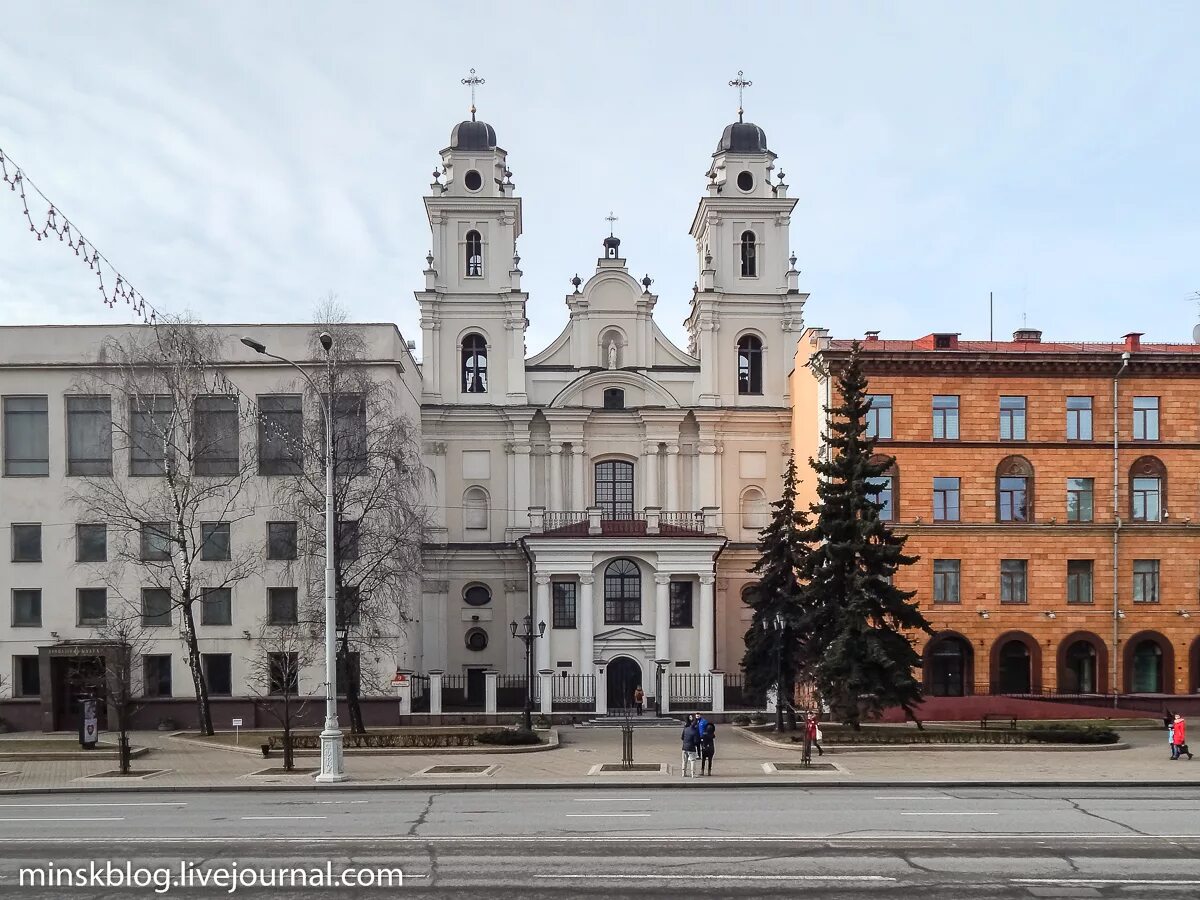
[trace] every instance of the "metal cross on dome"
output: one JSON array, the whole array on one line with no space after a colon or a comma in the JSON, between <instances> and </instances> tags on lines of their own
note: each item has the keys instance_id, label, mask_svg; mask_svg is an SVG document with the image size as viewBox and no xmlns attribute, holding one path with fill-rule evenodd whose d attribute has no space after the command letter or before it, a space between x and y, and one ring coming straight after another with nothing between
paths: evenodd
<instances>
[{"instance_id":1,"label":"metal cross on dome","mask_svg":"<svg viewBox=\"0 0 1200 900\"><path fill-rule=\"evenodd\" d=\"M485 79L476 75L476 70L472 67L469 71L469 77L460 80L462 84L469 86L471 95L471 102L470 111L473 122L475 119L476 110L475 101L475 95L476 87L485 83Z\"/></svg>"},{"instance_id":2,"label":"metal cross on dome","mask_svg":"<svg viewBox=\"0 0 1200 900\"><path fill-rule=\"evenodd\" d=\"M610 211L609 215L605 217L605 220L609 222L610 226L610 237L614 236L614 223L620 218L615 216L611 210Z\"/></svg>"},{"instance_id":3,"label":"metal cross on dome","mask_svg":"<svg viewBox=\"0 0 1200 900\"><path fill-rule=\"evenodd\" d=\"M739 70L736 79L729 81L729 86L738 88L738 110L739 122L743 121L743 92L745 88L752 86L752 81L745 79L743 70Z\"/></svg>"}]
</instances>

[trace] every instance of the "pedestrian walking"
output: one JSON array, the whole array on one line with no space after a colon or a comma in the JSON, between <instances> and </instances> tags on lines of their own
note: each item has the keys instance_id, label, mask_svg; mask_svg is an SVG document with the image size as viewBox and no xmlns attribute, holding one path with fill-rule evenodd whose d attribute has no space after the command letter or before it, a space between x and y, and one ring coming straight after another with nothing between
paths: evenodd
<instances>
[{"instance_id":1,"label":"pedestrian walking","mask_svg":"<svg viewBox=\"0 0 1200 900\"><path fill-rule=\"evenodd\" d=\"M645 695L642 688L639 684L634 691L633 698L637 716L641 716L643 713Z\"/></svg>"},{"instance_id":2,"label":"pedestrian walking","mask_svg":"<svg viewBox=\"0 0 1200 900\"><path fill-rule=\"evenodd\" d=\"M1163 723L1167 733L1168 739L1168 748L1172 759L1175 758L1174 743L1174 715L1167 709L1164 714Z\"/></svg>"},{"instance_id":3,"label":"pedestrian walking","mask_svg":"<svg viewBox=\"0 0 1200 900\"><path fill-rule=\"evenodd\" d=\"M823 756L823 750L820 743L823 738L822 731L816 717L815 712L809 714L806 724L806 728L811 730L811 743L816 749L819 756Z\"/></svg>"},{"instance_id":4,"label":"pedestrian walking","mask_svg":"<svg viewBox=\"0 0 1200 900\"><path fill-rule=\"evenodd\" d=\"M711 776L713 759L715 755L715 724L704 719L705 723L703 730L700 734L700 774Z\"/></svg>"},{"instance_id":5,"label":"pedestrian walking","mask_svg":"<svg viewBox=\"0 0 1200 900\"><path fill-rule=\"evenodd\" d=\"M1186 754L1189 760L1193 758L1193 755L1188 748L1186 737L1186 722L1181 715L1177 714L1174 717L1172 729L1172 760L1177 759L1182 755Z\"/></svg>"},{"instance_id":6,"label":"pedestrian walking","mask_svg":"<svg viewBox=\"0 0 1200 900\"><path fill-rule=\"evenodd\" d=\"M689 714L681 735L682 743L682 778L696 777L695 771L699 748L699 734L697 728L695 716Z\"/></svg>"}]
</instances>

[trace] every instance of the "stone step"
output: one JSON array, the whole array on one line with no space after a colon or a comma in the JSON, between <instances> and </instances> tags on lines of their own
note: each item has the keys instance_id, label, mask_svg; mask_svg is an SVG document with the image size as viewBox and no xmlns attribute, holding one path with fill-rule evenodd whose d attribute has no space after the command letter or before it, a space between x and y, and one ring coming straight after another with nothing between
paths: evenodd
<instances>
[{"instance_id":1,"label":"stone step","mask_svg":"<svg viewBox=\"0 0 1200 900\"><path fill-rule=\"evenodd\" d=\"M632 717L627 719L623 716L600 716L581 722L579 727L610 728L621 728L627 723L634 727L643 728L662 727L666 728L675 727L682 727L683 723L681 720L669 717L656 717L652 716Z\"/></svg>"}]
</instances>

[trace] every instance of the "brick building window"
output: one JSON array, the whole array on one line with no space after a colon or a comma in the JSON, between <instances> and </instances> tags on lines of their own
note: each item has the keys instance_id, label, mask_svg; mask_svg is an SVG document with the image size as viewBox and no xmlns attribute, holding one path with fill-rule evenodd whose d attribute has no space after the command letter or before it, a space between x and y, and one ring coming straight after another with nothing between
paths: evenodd
<instances>
[{"instance_id":1,"label":"brick building window","mask_svg":"<svg viewBox=\"0 0 1200 900\"><path fill-rule=\"evenodd\" d=\"M958 521L960 517L960 479L956 477L938 477L933 479L933 521Z\"/></svg>"},{"instance_id":2,"label":"brick building window","mask_svg":"<svg viewBox=\"0 0 1200 900\"><path fill-rule=\"evenodd\" d=\"M898 514L898 471L894 458L878 454L871 458L870 462L874 465L887 465L883 472L880 476L868 480L868 486L879 489L874 498L875 502L880 504L879 519L885 522L891 522L896 521Z\"/></svg>"},{"instance_id":3,"label":"brick building window","mask_svg":"<svg viewBox=\"0 0 1200 900\"><path fill-rule=\"evenodd\" d=\"M1067 561L1067 602L1071 604L1089 604L1093 602L1093 559L1073 559Z\"/></svg>"},{"instance_id":4,"label":"brick building window","mask_svg":"<svg viewBox=\"0 0 1200 900\"><path fill-rule=\"evenodd\" d=\"M1068 478L1067 483L1067 522L1092 522L1094 517L1094 478Z\"/></svg>"},{"instance_id":5,"label":"brick building window","mask_svg":"<svg viewBox=\"0 0 1200 900\"><path fill-rule=\"evenodd\" d=\"M960 602L960 577L961 561L956 559L936 559L933 566L934 603L956 604Z\"/></svg>"},{"instance_id":6,"label":"brick building window","mask_svg":"<svg viewBox=\"0 0 1200 900\"><path fill-rule=\"evenodd\" d=\"M865 415L866 433L868 437L878 440L892 439L892 395L871 394L866 397L870 402L870 407Z\"/></svg>"},{"instance_id":7,"label":"brick building window","mask_svg":"<svg viewBox=\"0 0 1200 900\"><path fill-rule=\"evenodd\" d=\"M999 403L1000 427L1000 440L1026 440L1026 398L1015 396L1001 396Z\"/></svg>"},{"instance_id":8,"label":"brick building window","mask_svg":"<svg viewBox=\"0 0 1200 900\"><path fill-rule=\"evenodd\" d=\"M1133 398L1133 440L1159 441L1159 397L1138 396Z\"/></svg>"},{"instance_id":9,"label":"brick building window","mask_svg":"<svg viewBox=\"0 0 1200 900\"><path fill-rule=\"evenodd\" d=\"M1005 559L1000 561L1000 598L1002 603L1027 603L1027 560L1021 559Z\"/></svg>"},{"instance_id":10,"label":"brick building window","mask_svg":"<svg viewBox=\"0 0 1200 900\"><path fill-rule=\"evenodd\" d=\"M1069 396L1066 401L1066 436L1068 440L1090 441L1093 437L1092 416L1093 398L1089 396Z\"/></svg>"},{"instance_id":11,"label":"brick building window","mask_svg":"<svg viewBox=\"0 0 1200 900\"><path fill-rule=\"evenodd\" d=\"M933 439L955 440L959 439L959 397L955 395L936 395L932 397Z\"/></svg>"},{"instance_id":12,"label":"brick building window","mask_svg":"<svg viewBox=\"0 0 1200 900\"><path fill-rule=\"evenodd\" d=\"M1010 456L1001 461L997 469L997 508L996 519L1000 522L1027 522L1033 520L1033 467L1026 458L1019 456Z\"/></svg>"},{"instance_id":13,"label":"brick building window","mask_svg":"<svg viewBox=\"0 0 1200 900\"><path fill-rule=\"evenodd\" d=\"M1141 559L1133 561L1133 601L1139 603L1158 603L1160 596L1160 561L1156 559Z\"/></svg>"},{"instance_id":14,"label":"brick building window","mask_svg":"<svg viewBox=\"0 0 1200 900\"><path fill-rule=\"evenodd\" d=\"M1162 521L1166 507L1166 498L1167 474L1165 465L1157 457L1145 456L1135 461L1131 467L1129 475L1130 489L1130 514L1133 521L1148 522L1157 522Z\"/></svg>"}]
</instances>

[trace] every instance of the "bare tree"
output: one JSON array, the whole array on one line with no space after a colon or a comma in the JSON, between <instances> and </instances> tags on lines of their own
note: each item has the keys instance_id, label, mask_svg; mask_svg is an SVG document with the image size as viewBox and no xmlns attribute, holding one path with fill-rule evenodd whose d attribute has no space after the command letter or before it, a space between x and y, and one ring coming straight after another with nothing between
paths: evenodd
<instances>
[{"instance_id":1,"label":"bare tree","mask_svg":"<svg viewBox=\"0 0 1200 900\"><path fill-rule=\"evenodd\" d=\"M109 709L115 719L115 729L118 735L119 771L124 775L129 774L132 768L129 735L134 715L143 707L146 691L144 657L153 647L156 639L143 624L141 610L121 597L116 608L109 607L104 624L95 626L96 637L103 645L103 665L99 674L100 683L93 687L94 694L105 698Z\"/></svg>"},{"instance_id":2,"label":"bare tree","mask_svg":"<svg viewBox=\"0 0 1200 900\"><path fill-rule=\"evenodd\" d=\"M314 638L311 627L298 624L272 625L263 623L260 628L258 638L259 655L251 659L248 684L257 707L279 722L282 732L285 771L294 770L293 732L306 711L312 696L303 689L302 678L318 662L322 647Z\"/></svg>"},{"instance_id":3,"label":"bare tree","mask_svg":"<svg viewBox=\"0 0 1200 900\"><path fill-rule=\"evenodd\" d=\"M415 588L426 521L422 490L426 477L419 456L416 425L400 412L394 385L373 376L363 332L346 322L344 313L332 298L318 309L319 324L311 334L312 377L324 396L314 396L311 386L306 386L310 408L333 398L335 549L334 567L339 638L337 647L338 689L346 695L352 733L365 733L360 696L383 689L377 671L364 675L358 659L395 655L409 612L410 594ZM297 519L308 600L304 618L323 628L325 530L324 419L319 415L306 417L304 462L292 477L281 481L278 501ZM334 338L327 359L317 337L326 331Z\"/></svg>"},{"instance_id":4,"label":"bare tree","mask_svg":"<svg viewBox=\"0 0 1200 900\"><path fill-rule=\"evenodd\" d=\"M197 605L207 602L217 605L233 585L257 571L262 561L256 547L231 547L228 534L235 523L254 515L256 458L252 445L244 442L255 430L240 427L240 416L256 414L240 401L230 381L214 366L221 349L218 335L207 327L182 319L133 330L124 338L107 340L101 348L100 362L77 386L81 393L110 399L115 470L94 472L81 478L70 499L90 517L108 524L112 584L126 585L134 575L141 586L142 624L148 627L176 625L185 650L195 692L199 729L204 734L214 733L208 691L197 638Z\"/></svg>"}]
</instances>

